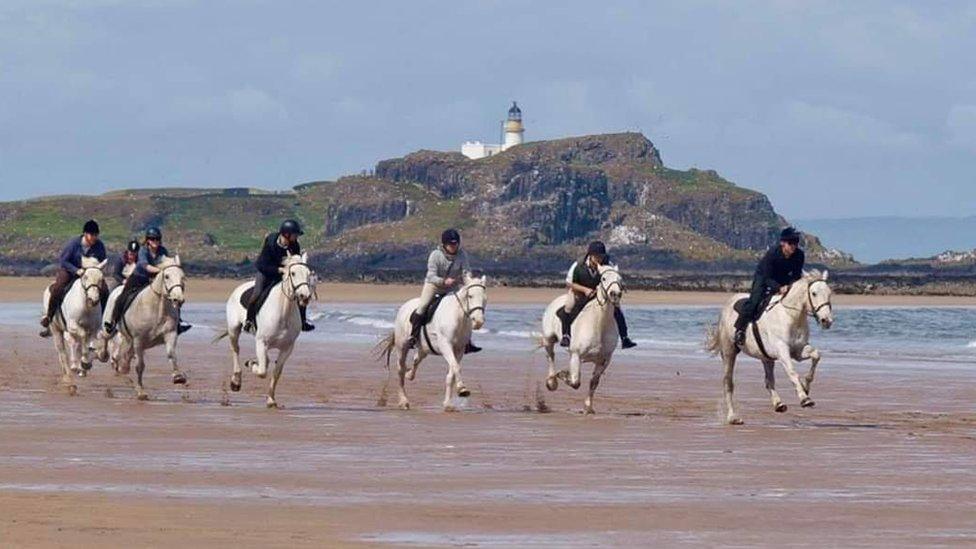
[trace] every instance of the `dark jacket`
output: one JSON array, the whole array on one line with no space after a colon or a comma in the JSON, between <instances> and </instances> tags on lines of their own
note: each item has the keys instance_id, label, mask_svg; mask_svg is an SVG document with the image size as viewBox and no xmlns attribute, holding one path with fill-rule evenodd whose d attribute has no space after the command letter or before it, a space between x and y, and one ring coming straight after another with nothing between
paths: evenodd
<instances>
[{"instance_id":1,"label":"dark jacket","mask_svg":"<svg viewBox=\"0 0 976 549\"><path fill-rule=\"evenodd\" d=\"M107 258L107 254L103 242L100 240L90 247L86 249L82 243L83 237L79 236L72 239L66 244L61 253L59 259L59 264L60 268L73 274L82 267L82 257L90 257L102 261Z\"/></svg>"},{"instance_id":2,"label":"dark jacket","mask_svg":"<svg viewBox=\"0 0 976 549\"><path fill-rule=\"evenodd\" d=\"M585 257L575 264L572 275L572 282L594 290L600 283L601 276L598 270L590 268L588 261L588 257Z\"/></svg>"},{"instance_id":3,"label":"dark jacket","mask_svg":"<svg viewBox=\"0 0 976 549\"><path fill-rule=\"evenodd\" d=\"M793 283L802 278L805 259L804 250L798 249L789 259L784 256L778 243L769 249L759 263L755 272L754 281L764 286L770 292L776 292L783 286Z\"/></svg>"},{"instance_id":4,"label":"dark jacket","mask_svg":"<svg viewBox=\"0 0 976 549\"><path fill-rule=\"evenodd\" d=\"M129 264L127 260L128 251L125 251L116 259L113 265L112 276L119 284L123 283L126 277L125 272L125 267Z\"/></svg>"},{"instance_id":5,"label":"dark jacket","mask_svg":"<svg viewBox=\"0 0 976 549\"><path fill-rule=\"evenodd\" d=\"M159 245L157 253L153 254L148 245L141 248L138 253L138 257L135 270L133 275L147 279L151 279L154 275L145 270L147 265L151 265L156 266L162 257L169 256L168 250L164 246Z\"/></svg>"},{"instance_id":6,"label":"dark jacket","mask_svg":"<svg viewBox=\"0 0 976 549\"><path fill-rule=\"evenodd\" d=\"M281 276L279 270L283 261L289 254L293 255L297 255L301 254L301 247L297 242L290 244L287 249L278 244L278 240L279 234L273 232L268 235L265 240L261 251L254 265L258 271L271 278L277 278Z\"/></svg>"}]
</instances>

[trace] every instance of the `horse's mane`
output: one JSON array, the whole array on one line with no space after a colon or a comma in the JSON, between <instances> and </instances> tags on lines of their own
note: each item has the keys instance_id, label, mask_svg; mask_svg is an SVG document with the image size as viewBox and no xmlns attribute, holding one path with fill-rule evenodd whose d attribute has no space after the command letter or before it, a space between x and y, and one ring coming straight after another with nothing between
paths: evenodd
<instances>
[{"instance_id":1,"label":"horse's mane","mask_svg":"<svg viewBox=\"0 0 976 549\"><path fill-rule=\"evenodd\" d=\"M89 257L82 257L82 268L94 268L99 266L100 262L97 258Z\"/></svg>"},{"instance_id":2,"label":"horse's mane","mask_svg":"<svg viewBox=\"0 0 976 549\"><path fill-rule=\"evenodd\" d=\"M300 254L295 254L291 255L288 255L283 258L281 264L282 267L286 267L294 264L303 262L303 256Z\"/></svg>"},{"instance_id":3,"label":"horse's mane","mask_svg":"<svg viewBox=\"0 0 976 549\"><path fill-rule=\"evenodd\" d=\"M160 260L158 267L160 268L164 268L172 266L177 265L177 260L173 257L163 256Z\"/></svg>"},{"instance_id":4,"label":"horse's mane","mask_svg":"<svg viewBox=\"0 0 976 549\"><path fill-rule=\"evenodd\" d=\"M616 265L611 264L608 264L604 265L600 265L598 269L599 272L602 273L608 271L610 271L615 272L619 274L618 266Z\"/></svg>"}]
</instances>

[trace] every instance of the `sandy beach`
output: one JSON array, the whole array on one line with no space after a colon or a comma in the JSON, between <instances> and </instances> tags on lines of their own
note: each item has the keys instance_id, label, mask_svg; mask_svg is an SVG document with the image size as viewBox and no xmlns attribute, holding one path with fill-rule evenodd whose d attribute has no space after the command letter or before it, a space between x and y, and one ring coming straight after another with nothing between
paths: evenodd
<instances>
[{"instance_id":1,"label":"sandy beach","mask_svg":"<svg viewBox=\"0 0 976 549\"><path fill-rule=\"evenodd\" d=\"M544 547L785 545L794 546L970 546L976 543L976 433L976 374L969 368L857 367L827 354L812 393L818 406L802 411L780 370L781 393L791 409L782 415L771 411L759 362L744 360L738 372L738 398L746 426L730 427L719 422L719 364L708 355L618 354L598 392L595 417L580 415L583 393L561 388L552 394L541 387L545 365L541 352L492 348L464 360L464 377L473 394L456 414L441 411L444 365L436 356L424 363L409 391L416 409L397 411L386 369L370 355L370 342L302 340L286 368L278 394L282 410L264 409L266 382L246 373L242 393L228 393L229 361L225 342L212 346L202 325L179 343L190 384L184 388L173 387L160 350L150 352L147 386L152 400L136 402L130 380L97 363L89 378L77 380L78 394L70 397L58 381L56 355L50 342L36 337L34 326L7 323L0 352L0 544L15 547L155 546ZM415 287L323 284L323 311L338 302L393 303L413 294ZM716 306L724 295L630 292L627 304ZM491 288L491 305L510 304L509 312L550 299L554 290ZM43 279L0 279L0 301L10 304L34 301ZM190 299L219 303L234 281L190 280ZM873 306L973 306L967 299L874 298ZM837 301L852 306L867 303L842 296Z\"/></svg>"}]
</instances>

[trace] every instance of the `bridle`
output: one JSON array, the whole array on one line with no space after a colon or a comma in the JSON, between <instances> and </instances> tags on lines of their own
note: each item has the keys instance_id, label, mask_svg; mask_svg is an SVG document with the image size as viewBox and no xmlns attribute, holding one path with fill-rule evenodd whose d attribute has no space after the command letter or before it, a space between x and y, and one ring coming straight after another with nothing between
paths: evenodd
<instances>
[{"instance_id":1,"label":"bridle","mask_svg":"<svg viewBox=\"0 0 976 549\"><path fill-rule=\"evenodd\" d=\"M807 295L810 312L806 313L810 316L814 317L819 321L820 319L818 315L819 311L825 307L828 307L832 312L832 305L829 299L818 306L815 307L812 296L812 286L819 282L826 284L826 281L822 279L818 279L811 282L807 285ZM799 308L788 306L782 300L778 303L788 310L801 311ZM792 286L787 292L787 296L792 289ZM785 294L783 300L786 296Z\"/></svg>"},{"instance_id":2,"label":"bridle","mask_svg":"<svg viewBox=\"0 0 976 549\"><path fill-rule=\"evenodd\" d=\"M82 290L87 298L87 291L93 288L98 288L100 292L100 284L86 284L84 276L89 270L101 271L100 267L84 267L82 274L78 277L81 284Z\"/></svg>"},{"instance_id":3,"label":"bridle","mask_svg":"<svg viewBox=\"0 0 976 549\"><path fill-rule=\"evenodd\" d=\"M302 266L309 270L309 278L311 278L311 268L306 262L291 263L286 269L285 276L289 281L290 293L287 291L283 292L291 301L296 299L298 289L304 286L309 287L311 293L312 293L311 286L307 280L301 282L295 285L295 283L292 271L294 267Z\"/></svg>"},{"instance_id":4,"label":"bridle","mask_svg":"<svg viewBox=\"0 0 976 549\"><path fill-rule=\"evenodd\" d=\"M166 297L172 299L170 295L172 291L178 288L185 291L185 285L183 281L180 282L171 286L167 286L164 274L167 270L175 268L181 268L181 266L176 264L172 264L161 269L156 275L162 279L162 285L164 289L162 293L157 292L153 289L154 293L161 297Z\"/></svg>"},{"instance_id":5,"label":"bridle","mask_svg":"<svg viewBox=\"0 0 976 549\"><path fill-rule=\"evenodd\" d=\"M609 290L616 285L623 294L624 288L619 277L619 273L614 269L607 269L600 275L599 288L603 290L603 292L606 297L602 302L600 299L600 292L597 292L596 300L601 307L605 305L609 300ZM618 279L611 282L610 284L604 285L604 275L610 271L618 273Z\"/></svg>"},{"instance_id":6,"label":"bridle","mask_svg":"<svg viewBox=\"0 0 976 549\"><path fill-rule=\"evenodd\" d=\"M485 312L485 306L480 306L469 308L467 303L470 298L470 290L474 288L480 288L486 291L486 286L480 283L476 283L464 287L462 290L465 294L465 298L463 302L458 294L461 292L455 292L454 295L458 303L465 315L470 318L473 313L480 310L480 311Z\"/></svg>"}]
</instances>

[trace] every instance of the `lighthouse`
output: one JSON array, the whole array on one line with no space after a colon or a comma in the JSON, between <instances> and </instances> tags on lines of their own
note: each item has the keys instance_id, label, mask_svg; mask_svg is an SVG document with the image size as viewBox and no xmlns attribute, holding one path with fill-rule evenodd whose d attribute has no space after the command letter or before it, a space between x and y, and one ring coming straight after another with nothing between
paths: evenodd
<instances>
[{"instance_id":1,"label":"lighthouse","mask_svg":"<svg viewBox=\"0 0 976 549\"><path fill-rule=\"evenodd\" d=\"M507 114L507 118L501 125L502 134L502 144L491 144L478 141L467 141L462 144L461 149L462 154L471 159L478 159L488 157L523 143L524 128L522 122L522 112L514 100Z\"/></svg>"},{"instance_id":2,"label":"lighthouse","mask_svg":"<svg viewBox=\"0 0 976 549\"><path fill-rule=\"evenodd\" d=\"M524 128L522 124L522 114L520 109L514 100L510 109L509 108L507 119L504 125L504 140L502 150L506 150L514 146L522 144L523 138Z\"/></svg>"}]
</instances>

